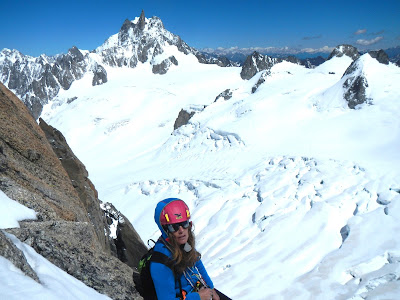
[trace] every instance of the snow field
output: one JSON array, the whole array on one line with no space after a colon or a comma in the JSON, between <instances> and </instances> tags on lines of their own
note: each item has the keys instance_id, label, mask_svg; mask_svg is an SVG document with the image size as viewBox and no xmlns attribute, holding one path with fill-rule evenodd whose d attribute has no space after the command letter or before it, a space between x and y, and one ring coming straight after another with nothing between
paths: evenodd
<instances>
[{"instance_id":1,"label":"snow field","mask_svg":"<svg viewBox=\"0 0 400 300\"><path fill-rule=\"evenodd\" d=\"M80 281L71 276L51 263L40 255L36 253L34 249L18 240L15 236L7 233L3 231L8 238L23 252L28 263L36 273L40 281L40 284L24 274L21 270L17 268L8 260L0 255L0 294L2 299L12 300L29 299L37 300L50 299L64 299L73 300L78 299L87 300L92 299L105 300L110 298L100 294L85 285ZM0 190L0 207L1 211L6 212L3 216L0 225L0 229L19 227L18 222L23 220L36 219L36 213L8 197Z\"/></svg>"},{"instance_id":2,"label":"snow field","mask_svg":"<svg viewBox=\"0 0 400 300\"><path fill-rule=\"evenodd\" d=\"M398 294L400 240L397 236L400 215L399 208L400 122L398 116L400 91L397 85L400 75L397 67L380 65L366 55L360 62L360 68L366 73L373 105L362 105L358 110L350 110L344 106L341 76L352 61L347 57L334 58L313 70L284 62L273 67L265 82L252 95L251 90L261 73L248 81L241 81L238 68L224 68L197 64L193 56L176 53L179 64L162 76L152 74L147 63L132 69L106 69L110 80L102 86L90 87L89 80L76 82L44 110L43 118L64 133L74 152L85 164L103 202L111 202L130 220L144 241L159 235L153 216L156 203L164 198L178 197L186 201L191 209L197 240L197 247L216 286L234 299L359 299L372 296L378 299ZM194 115L188 124L173 132L173 124L181 108L206 106ZM233 92L231 100L214 102L215 97L228 88ZM73 97L79 97L69 105L66 100Z\"/></svg>"}]
</instances>

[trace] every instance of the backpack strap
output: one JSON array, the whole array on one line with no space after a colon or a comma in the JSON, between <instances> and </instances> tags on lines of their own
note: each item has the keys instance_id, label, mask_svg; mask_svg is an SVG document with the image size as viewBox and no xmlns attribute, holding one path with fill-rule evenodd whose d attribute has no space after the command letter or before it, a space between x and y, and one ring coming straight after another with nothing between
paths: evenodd
<instances>
[{"instance_id":1,"label":"backpack strap","mask_svg":"<svg viewBox=\"0 0 400 300\"><path fill-rule=\"evenodd\" d=\"M165 265L173 271L174 274L174 264L172 260L165 254L157 251L154 251L152 254L150 261L160 263Z\"/></svg>"},{"instance_id":2,"label":"backpack strap","mask_svg":"<svg viewBox=\"0 0 400 300\"><path fill-rule=\"evenodd\" d=\"M163 264L169 268L170 268L173 273L175 280L175 282L178 281L179 287L179 293L180 294L176 295L180 297L180 299L184 299L182 292L182 286L179 274L178 275L175 271L174 265L174 261L169 257L165 254L157 251L153 251L150 261Z\"/></svg>"}]
</instances>

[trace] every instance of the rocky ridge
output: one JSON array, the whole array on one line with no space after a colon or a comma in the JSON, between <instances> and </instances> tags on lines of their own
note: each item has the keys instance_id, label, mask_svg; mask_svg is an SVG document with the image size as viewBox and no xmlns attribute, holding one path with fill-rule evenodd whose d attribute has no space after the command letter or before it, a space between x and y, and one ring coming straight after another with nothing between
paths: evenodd
<instances>
[{"instance_id":1,"label":"rocky ridge","mask_svg":"<svg viewBox=\"0 0 400 300\"><path fill-rule=\"evenodd\" d=\"M43 106L56 96L60 90L68 90L73 82L80 79L87 74L91 74L93 86L102 84L108 81L106 67L126 67L135 68L138 63L150 62L153 73L161 75L167 73L171 66L179 63L175 56L166 54L165 47L174 46L182 53L195 55L200 63L209 64L216 64L220 66L234 66L228 59L208 56L189 46L178 36L166 30L162 22L158 17L146 18L143 11L139 17L132 21L126 19L118 33L108 38L103 45L91 51L83 51L74 46L66 54L62 54L51 57L44 55L37 57L26 56L16 50L3 49L0 53L0 81L17 95L26 105L36 120L40 116Z\"/></svg>"},{"instance_id":2,"label":"rocky ridge","mask_svg":"<svg viewBox=\"0 0 400 300\"><path fill-rule=\"evenodd\" d=\"M344 73L342 77L344 81L342 86L344 90L343 97L346 101L350 109L356 109L358 105L364 104L371 104L373 100L367 94L368 83L368 79L364 71L364 62L363 64L364 55L368 55L376 60L380 63L385 65L389 65L389 59L387 55L383 50L375 51L371 51L361 56L354 53L358 53L356 48L351 48L351 46L347 46L347 50L345 54L353 58L353 62L351 64ZM338 47L333 51L337 50L338 53L340 47Z\"/></svg>"},{"instance_id":3,"label":"rocky ridge","mask_svg":"<svg viewBox=\"0 0 400 300\"><path fill-rule=\"evenodd\" d=\"M344 78L342 86L344 91L343 96L349 108L354 110L360 104L364 103L368 104L372 103L372 99L365 94L368 87L368 82L363 72L363 65L360 61L361 56L357 48L350 45L337 45L328 58L348 56L354 61L343 74L342 79ZM249 80L258 74L258 81L252 86L251 93L255 93L260 86L267 81L271 74L271 68L275 65L284 61L304 66L308 68L313 68L314 66L311 61L305 60L301 60L293 56L285 58L274 58L259 53L255 51L247 57L241 71L240 75L243 80ZM182 109L179 113L174 126L174 130L188 123L190 118L197 112L189 109ZM382 64L389 65L389 60L388 55L382 50L377 51L370 51L367 54ZM226 101L232 98L234 91L230 89L227 89L216 96L214 103L222 99ZM317 60L319 65L323 59L322 57Z\"/></svg>"},{"instance_id":4,"label":"rocky ridge","mask_svg":"<svg viewBox=\"0 0 400 300\"><path fill-rule=\"evenodd\" d=\"M99 292L107 295L113 299L141 299L134 287L132 280L132 268L147 249L130 223L114 208L105 207L101 210L96 190L90 181L85 167L71 151L61 133L42 121L40 128L22 102L9 90L0 83L0 190L10 198L35 211L37 216L36 220L22 221L19 228L11 228L0 231L0 255L6 258L25 274L38 282L40 280L8 235L11 234L30 246L38 253L60 268ZM111 228L121 233L116 237L111 236L109 224L115 225ZM113 222L109 212L116 216L117 220ZM126 256L123 263L121 253Z\"/></svg>"},{"instance_id":5,"label":"rocky ridge","mask_svg":"<svg viewBox=\"0 0 400 300\"><path fill-rule=\"evenodd\" d=\"M368 81L363 72L363 65L360 61L362 56L356 48L350 45L339 45L333 50L328 59L329 60L335 57L349 56L353 61L353 62L343 74L342 79L345 79L342 85L344 90L343 97L347 103L349 108L354 109L359 105L365 103L370 104L373 100L366 95L366 90L368 87ZM242 68L241 75L242 79L248 80L260 72L259 78L256 84L252 88L252 93L256 92L259 86L263 84L271 74L271 69L274 65L283 61L282 59L273 58L254 52L252 55L248 56ZM387 54L382 50L377 51L371 51L366 54L377 60L379 63L387 65L389 64L389 59ZM302 64L301 61L294 57L289 57L283 60L297 64ZM228 90L223 93L227 94L228 92L233 93ZM222 93L217 98L221 97Z\"/></svg>"}]
</instances>

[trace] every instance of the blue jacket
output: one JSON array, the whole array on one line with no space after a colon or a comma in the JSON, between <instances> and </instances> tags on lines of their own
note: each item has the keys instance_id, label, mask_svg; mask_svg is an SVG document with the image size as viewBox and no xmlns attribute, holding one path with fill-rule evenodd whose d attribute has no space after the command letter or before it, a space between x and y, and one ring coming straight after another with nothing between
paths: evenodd
<instances>
[{"instance_id":1,"label":"blue jacket","mask_svg":"<svg viewBox=\"0 0 400 300\"><path fill-rule=\"evenodd\" d=\"M158 300L165 300L180 299L175 296L180 294L179 288L179 283L175 281L174 275L171 269L163 264L155 262L151 262L150 266L150 270L156 291ZM183 273L180 278L182 289L187 292L186 300L200 300L199 294L193 291L192 285L195 285L197 281L196 273L199 272L209 288L214 288L214 286L206 271L204 266L201 260L198 260L193 268L187 269L186 276ZM167 237L167 233L163 229L160 223L159 218L161 212L164 206L176 198L170 198L164 200L157 205L155 213L155 220L162 233L161 239L165 239ZM162 241L158 240L154 248L154 250L162 253L172 258L172 254Z\"/></svg>"}]
</instances>

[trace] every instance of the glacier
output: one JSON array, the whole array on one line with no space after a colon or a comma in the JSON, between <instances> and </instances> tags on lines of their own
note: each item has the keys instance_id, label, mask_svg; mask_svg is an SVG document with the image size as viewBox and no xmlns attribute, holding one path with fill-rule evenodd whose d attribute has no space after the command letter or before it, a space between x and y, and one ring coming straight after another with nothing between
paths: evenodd
<instances>
[{"instance_id":1,"label":"glacier","mask_svg":"<svg viewBox=\"0 0 400 300\"><path fill-rule=\"evenodd\" d=\"M349 56L333 57L313 70L285 61L274 64L268 72L261 71L247 81L240 77L241 67L222 68L216 65L200 64L195 53L179 51L178 46L161 41L164 51L145 61L138 61L136 67L104 65L108 81L98 86L92 86L92 74L86 73L66 90L61 89L56 96L43 107L41 118L62 132L75 153L86 166L103 202L110 202L128 218L144 241L157 238L159 234L153 216L156 202L168 197L178 197L187 202L191 210L199 252L216 287L234 299L397 299L400 294L400 140L400 69L393 64L383 65L368 54L361 56L357 64L357 74L362 74L368 82L365 92L369 101L350 109L344 97L343 75L353 60ZM167 74L161 75L152 73L152 66L167 57L174 56L179 63L170 65ZM188 123L174 130L174 122L182 108L195 112ZM123 58L126 53L116 46L117 37L113 36L99 50L103 51L112 44ZM231 90L231 98L216 97L226 90ZM264 80L254 92L253 88L262 76ZM91 57L100 63L100 57L91 52Z\"/></svg>"}]
</instances>

